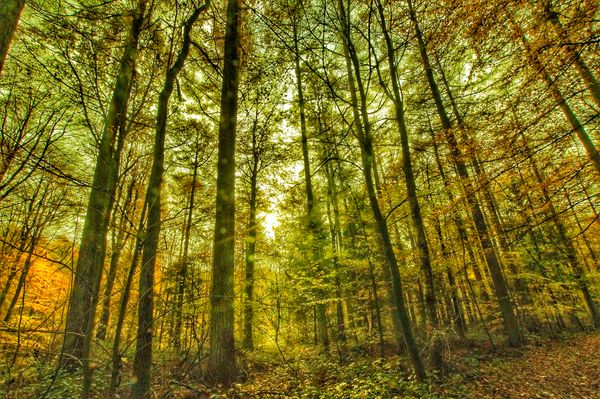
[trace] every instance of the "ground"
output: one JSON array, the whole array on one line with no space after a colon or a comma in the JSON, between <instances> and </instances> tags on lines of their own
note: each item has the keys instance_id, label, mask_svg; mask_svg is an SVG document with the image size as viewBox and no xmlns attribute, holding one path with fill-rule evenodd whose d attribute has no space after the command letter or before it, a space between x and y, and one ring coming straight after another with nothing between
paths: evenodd
<instances>
[{"instance_id":1,"label":"ground","mask_svg":"<svg viewBox=\"0 0 600 399\"><path fill-rule=\"evenodd\" d=\"M600 399L600 334L596 334L577 337L566 340L545 342L542 346L528 347L521 351L513 351L508 355L504 355L498 360L488 360L480 362L479 375L475 372L471 381L465 380L466 386L465 393L467 398L547 398L566 399L570 398L587 399Z\"/></svg>"},{"instance_id":2,"label":"ground","mask_svg":"<svg viewBox=\"0 0 600 399\"><path fill-rule=\"evenodd\" d=\"M446 375L433 376L428 386L412 380L408 361L402 357L388 356L384 359L364 355L364 350L347 353L342 362L339 351L332 351L329 357L321 357L307 349L300 351L293 357L289 354L256 352L246 357L240 352L239 365L245 377L230 389L209 388L201 382L203 378L200 359L182 359L180 355L156 360L153 389L156 396L165 399L251 399L255 398L266 399L455 399L539 399L600 399L600 331L589 334L554 339L532 338L529 345L519 350L498 346L495 350L480 341L471 341L467 347L453 349ZM9 399L52 399L77 397L81 386L81 376L69 374L54 375L51 361L44 367L34 361L27 372L13 373L13 377L0 385L0 396ZM110 369L99 366L94 375L94 398L104 398ZM122 382L119 397L126 397L130 382L126 376ZM129 362L125 362L125 373L129 373Z\"/></svg>"},{"instance_id":3,"label":"ground","mask_svg":"<svg viewBox=\"0 0 600 399\"><path fill-rule=\"evenodd\" d=\"M481 346L476 346L455 352L449 363L450 371L446 376L439 377L427 387L421 386L412 381L406 381L407 375L398 375L396 369L406 367L406 361L390 358L383 362L379 360L371 361L357 360L340 367L332 364L316 365L310 371L310 365L296 365L296 375L262 374L253 382L240 385L241 397L274 398L332 398L349 399L360 398L401 399L408 398L511 399L515 398L578 399L600 399L600 332L588 335L571 336L567 338L548 340L538 339L524 348L518 350L501 347L494 351Z\"/></svg>"}]
</instances>

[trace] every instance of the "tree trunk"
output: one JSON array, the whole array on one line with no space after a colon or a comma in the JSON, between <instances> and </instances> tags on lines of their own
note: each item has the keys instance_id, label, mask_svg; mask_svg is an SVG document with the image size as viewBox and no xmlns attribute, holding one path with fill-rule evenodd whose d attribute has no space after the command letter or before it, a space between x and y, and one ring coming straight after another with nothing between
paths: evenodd
<instances>
[{"instance_id":1,"label":"tree trunk","mask_svg":"<svg viewBox=\"0 0 600 399\"><path fill-rule=\"evenodd\" d=\"M324 167L327 181L327 216L330 232L330 240L332 253L333 263L334 280L336 292L336 308L337 330L337 340L344 350L347 343L346 329L343 306L343 294L341 284L341 271L339 267L340 238L339 229L339 213L337 201L337 189L335 181L335 175L330 163L326 163Z\"/></svg>"},{"instance_id":2,"label":"tree trunk","mask_svg":"<svg viewBox=\"0 0 600 399\"><path fill-rule=\"evenodd\" d=\"M30 249L24 263L13 297L7 309L3 320L6 323L8 323L11 317L13 309L16 305L22 290L26 282L26 278L33 263L32 258L33 252L35 248L35 243L36 239L32 237Z\"/></svg>"},{"instance_id":3,"label":"tree trunk","mask_svg":"<svg viewBox=\"0 0 600 399\"><path fill-rule=\"evenodd\" d=\"M531 155L531 151L524 137L522 137L524 149L529 156L531 167L537 182L542 192L542 197L545 203L542 209L547 209L550 218L554 223L558 237L559 243L563 247L563 251L584 298L586 305L588 308L594 328L600 328L600 313L593 299L580 262L577 256L573 240L568 234L567 229L560 217L552 201L546 185L546 179L535 160Z\"/></svg>"},{"instance_id":4,"label":"tree trunk","mask_svg":"<svg viewBox=\"0 0 600 399\"><path fill-rule=\"evenodd\" d=\"M452 159L462 184L464 194L467 198L471 213L493 282L496 295L503 318L505 332L508 336L510 345L517 348L524 344L524 340L510 297L506 281L502 271L502 266L495 249L481 208L476 198L470 178L455 136L452 130L452 126L445 109L440 92L434 77L426 47L411 0L407 0L409 8L410 17L414 27L422 62L430 89L435 102L437 111L442 123L446 140L450 148Z\"/></svg>"},{"instance_id":5,"label":"tree trunk","mask_svg":"<svg viewBox=\"0 0 600 399\"><path fill-rule=\"evenodd\" d=\"M513 29L519 37L529 60L537 73L540 73L545 84L550 92L552 97L563 113L568 122L582 144L589 159L600 175L600 152L596 146L581 122L569 105L555 81L554 81L540 61L537 55L529 44L521 28L515 22L511 20Z\"/></svg>"},{"instance_id":6,"label":"tree trunk","mask_svg":"<svg viewBox=\"0 0 600 399\"><path fill-rule=\"evenodd\" d=\"M113 226L112 243L110 263L106 281L102 304L102 309L96 336L97 339L102 340L106 339L106 335L108 324L110 317L111 301L112 293L119 264L120 256L125 242L126 224L129 216L125 213L129 210L129 204L131 203L133 190L135 186L135 181L133 178L128 188L125 200L119 220L118 226ZM135 203L136 199L133 199L134 207L131 214L135 214ZM117 219L115 214L113 220Z\"/></svg>"},{"instance_id":7,"label":"tree trunk","mask_svg":"<svg viewBox=\"0 0 600 399\"><path fill-rule=\"evenodd\" d=\"M208 369L211 379L226 386L230 386L236 375L236 367L234 337L234 254L235 202L235 145L237 118L239 78L239 59L238 55L239 41L238 29L239 13L239 0L228 0L224 49L224 60L219 128L218 161L216 212L213 249L214 253L212 276L211 295Z\"/></svg>"},{"instance_id":8,"label":"tree trunk","mask_svg":"<svg viewBox=\"0 0 600 399\"><path fill-rule=\"evenodd\" d=\"M158 244L161 227L161 195L164 167L165 140L166 138L169 100L174 89L176 78L183 68L191 47L191 29L202 11L209 7L207 2L193 11L189 18L185 21L182 46L174 63L167 72L163 88L159 96L156 121L156 127L152 168L145 201L148 208L148 217L144 237L139 284L138 324L137 331L136 350L133 363L133 369L134 383L131 389L131 399L150 399L151 395L150 384L151 384L152 358L154 294L154 272L158 250Z\"/></svg>"},{"instance_id":9,"label":"tree trunk","mask_svg":"<svg viewBox=\"0 0 600 399\"><path fill-rule=\"evenodd\" d=\"M401 326L405 344L413 365L417 381L425 381L426 374L416 342L414 338L410 321L404 301L402 283L397 262L389 235L387 224L380 208L373 180L372 162L374 158L373 147L367 108L366 92L362 83L358 58L350 36L350 27L343 0L338 1L341 19L342 35L348 74L348 82L350 91L355 127L361 150L361 158L367 194L377 229L380 246L391 275L393 291L392 296L394 300L396 313ZM360 107L357 95L357 89L360 96Z\"/></svg>"},{"instance_id":10,"label":"tree trunk","mask_svg":"<svg viewBox=\"0 0 600 399\"><path fill-rule=\"evenodd\" d=\"M321 231L322 227L317 205L314 196L312 184L312 177L310 169L310 164L306 124L305 105L303 93L302 73L301 75L298 41L297 23L295 22L293 26L295 59L295 70L301 128L301 137L307 205L307 217L308 227L312 245L312 257L316 265L316 274L320 276L324 274L323 256L322 252ZM327 328L326 304L318 302L315 306L316 310L317 334L319 343L323 351L327 351L329 347L329 340ZM317 299L322 300L326 296L323 290L317 287L316 292Z\"/></svg>"},{"instance_id":11,"label":"tree trunk","mask_svg":"<svg viewBox=\"0 0 600 399\"><path fill-rule=\"evenodd\" d=\"M433 366L439 369L444 368L443 355L443 346L437 335L436 330L440 328L437 313L437 301L428 243L416 186L410 153L408 134L404 116L404 106L400 90L400 86L396 69L395 50L386 24L386 20L381 2L377 0L376 4L380 20L379 21L384 37L387 49L387 57L392 85L392 100L394 105L396 122L401 140L402 156L402 166L412 221L417 235L417 247L421 271L425 278L425 299L428 317L433 330L431 333L433 340L431 353Z\"/></svg>"},{"instance_id":12,"label":"tree trunk","mask_svg":"<svg viewBox=\"0 0 600 399\"><path fill-rule=\"evenodd\" d=\"M119 126L123 123L132 86L138 49L138 43L145 19L146 0L141 0L138 5L128 38L120 63L119 72L107 114L96 161L94 176L86 212L79 253L67 314L64 347L64 363L71 368L76 367L78 362L87 360L89 353L89 343L93 329L106 248L106 238L112 203L112 197L118 173L117 165L119 156L115 147Z\"/></svg>"},{"instance_id":13,"label":"tree trunk","mask_svg":"<svg viewBox=\"0 0 600 399\"><path fill-rule=\"evenodd\" d=\"M0 75L1 75L8 51L13 37L26 2L25 0L3 0L0 6Z\"/></svg>"},{"instance_id":14,"label":"tree trunk","mask_svg":"<svg viewBox=\"0 0 600 399\"><path fill-rule=\"evenodd\" d=\"M195 196L199 164L197 147L194 156L192 179L188 206L185 224L183 251L180 267L177 272L176 281L176 307L174 316L175 322L173 333L174 343L175 348L181 349L181 331L183 315L183 310L184 296L189 265L189 245L191 233L191 229L193 222L193 212L195 201Z\"/></svg>"},{"instance_id":15,"label":"tree trunk","mask_svg":"<svg viewBox=\"0 0 600 399\"><path fill-rule=\"evenodd\" d=\"M563 43L558 43L569 59L565 60L570 64L572 61L578 73L583 80L588 91L592 97L596 105L600 111L600 82L597 80L592 71L583 59L578 51L576 51L570 43L570 39L568 33L562 25L559 18L559 14L552 9L552 2L548 0L544 0L539 2L542 9L542 13L545 20L550 23Z\"/></svg>"},{"instance_id":16,"label":"tree trunk","mask_svg":"<svg viewBox=\"0 0 600 399\"><path fill-rule=\"evenodd\" d=\"M123 327L127 313L127 308L136 269L139 261L139 257L143 244L144 223L148 204L144 203L138 226L132 257L127 277L123 287L119 303L119 311L117 317L117 324L116 324L111 356L111 378L107 398L112 399L115 395L116 390L119 384L119 379L121 364L121 354L120 345Z\"/></svg>"},{"instance_id":17,"label":"tree trunk","mask_svg":"<svg viewBox=\"0 0 600 399\"><path fill-rule=\"evenodd\" d=\"M254 280L254 274L257 228L256 218L257 208L257 184L258 164L259 160L256 145L256 132L253 130L253 162L251 174L249 210L249 217L247 229L246 240L245 273L244 319L243 330L243 348L250 350L254 349L253 334Z\"/></svg>"}]
</instances>

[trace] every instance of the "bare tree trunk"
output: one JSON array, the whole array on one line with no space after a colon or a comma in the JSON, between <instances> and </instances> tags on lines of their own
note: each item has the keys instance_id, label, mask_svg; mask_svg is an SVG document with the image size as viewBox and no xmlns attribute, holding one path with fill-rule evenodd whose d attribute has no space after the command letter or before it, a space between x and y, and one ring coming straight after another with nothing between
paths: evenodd
<instances>
[{"instance_id":1,"label":"bare tree trunk","mask_svg":"<svg viewBox=\"0 0 600 399\"><path fill-rule=\"evenodd\" d=\"M89 344L94 325L106 248L106 238L112 204L112 198L118 174L118 159L120 155L115 147L119 126L123 123L131 90L138 49L138 43L145 19L146 0L141 0L138 4L124 51L120 63L119 72L106 118L95 167L94 177L88 202L77 264L67 312L65 342L64 340L65 364L72 368L80 361L86 362L89 355Z\"/></svg>"},{"instance_id":2,"label":"bare tree trunk","mask_svg":"<svg viewBox=\"0 0 600 399\"><path fill-rule=\"evenodd\" d=\"M139 284L138 327L137 331L136 350L133 363L133 369L134 383L131 389L131 399L150 399L151 395L152 349L154 322L153 318L154 302L154 272L158 250L158 244L161 227L161 196L164 167L165 142L167 130L169 100L174 89L176 78L183 68L189 53L191 42L190 34L193 26L202 11L208 7L208 2L195 9L185 22L182 46L174 63L167 72L163 88L159 96L156 121L156 128L152 168L145 201L148 207L148 217L144 237Z\"/></svg>"},{"instance_id":3,"label":"bare tree trunk","mask_svg":"<svg viewBox=\"0 0 600 399\"><path fill-rule=\"evenodd\" d=\"M235 147L238 101L239 73L239 14L239 0L228 0L225 37L224 42L224 60L219 128L218 163L215 229L213 249L214 253L210 301L210 318L208 370L211 379L226 386L230 386L236 376L236 368L234 337L234 265L235 193Z\"/></svg>"},{"instance_id":4,"label":"bare tree trunk","mask_svg":"<svg viewBox=\"0 0 600 399\"><path fill-rule=\"evenodd\" d=\"M127 306L128 304L136 268L139 262L139 257L143 244L143 235L147 208L147 204L144 203L141 214L135 241L131 262L124 286L123 285L119 305L119 311L117 316L117 320L111 355L111 378L107 398L111 399L115 397L115 392L118 387L121 364L121 354L120 346L122 335L122 331L127 313Z\"/></svg>"},{"instance_id":5,"label":"bare tree trunk","mask_svg":"<svg viewBox=\"0 0 600 399\"><path fill-rule=\"evenodd\" d=\"M569 59L566 61L570 64L572 61L577 71L583 80L588 91L591 95L596 105L600 111L600 83L594 75L592 71L583 59L578 51L576 51L570 43L570 39L568 33L563 26L560 21L558 12L554 11L552 8L552 1L547 0L543 0L538 2L542 9L543 18L554 28L559 38L563 43L559 44Z\"/></svg>"},{"instance_id":6,"label":"bare tree trunk","mask_svg":"<svg viewBox=\"0 0 600 399\"><path fill-rule=\"evenodd\" d=\"M444 105L440 92L434 77L426 47L411 0L407 0L411 20L413 24L418 42L421 59L443 128L445 136L451 152L452 160L455 165L460 178L464 193L469 203L471 213L493 282L496 295L503 318L505 332L508 336L510 345L518 348L524 344L524 339L514 309L503 273L502 266L495 249L481 208L475 196L469 173L465 164Z\"/></svg>"},{"instance_id":7,"label":"bare tree trunk","mask_svg":"<svg viewBox=\"0 0 600 399\"><path fill-rule=\"evenodd\" d=\"M309 232L311 239L312 249L312 259L316 264L317 274L323 274L324 267L323 263L322 254L323 249L321 240L322 228L318 207L314 198L311 174L305 111L305 103L303 93L302 73L300 67L300 58L298 44L297 22L295 21L293 27L295 59L295 71L299 110L301 126L301 139L304 169L306 200L307 198L307 218ZM329 340L327 328L327 322L326 305L320 302L315 305L316 311L317 333L318 341L323 351L327 351L329 347ZM321 289L317 287L316 292L317 299L324 299L325 293Z\"/></svg>"},{"instance_id":8,"label":"bare tree trunk","mask_svg":"<svg viewBox=\"0 0 600 399\"><path fill-rule=\"evenodd\" d=\"M366 189L374 219L376 223L380 246L391 275L393 291L391 296L394 300L396 314L401 326L405 344L413 366L417 380L424 381L426 374L414 336L404 300L402 284L397 262L389 235L387 224L380 208L373 180L372 162L374 158L370 124L368 116L366 94L361 78L358 58L350 34L350 27L347 13L343 0L338 1L346 62L348 74L348 79L356 133L361 149L361 157ZM357 91L360 96L360 106L357 95ZM395 334L401 334L397 330Z\"/></svg>"},{"instance_id":9,"label":"bare tree trunk","mask_svg":"<svg viewBox=\"0 0 600 399\"><path fill-rule=\"evenodd\" d=\"M571 127L577 136L587 154L589 159L600 175L600 152L589 135L585 128L568 103L557 84L552 78L534 51L529 44L520 26L515 21L511 20L512 27L515 32L520 38L528 58L536 72L540 73L542 78L552 97L561 110Z\"/></svg>"},{"instance_id":10,"label":"bare tree trunk","mask_svg":"<svg viewBox=\"0 0 600 399\"><path fill-rule=\"evenodd\" d=\"M112 293L119 264L120 256L125 243L126 223L128 219L127 211L129 210L129 205L132 201L133 190L135 186L135 181L133 178L128 188L125 201L119 219L118 226L113 226L111 257L103 296L102 307L96 338L103 341L106 337L107 329L110 317L111 301ZM133 200L134 206L131 214L135 214L135 205L137 197ZM112 219L116 221L116 213Z\"/></svg>"},{"instance_id":11,"label":"bare tree trunk","mask_svg":"<svg viewBox=\"0 0 600 399\"><path fill-rule=\"evenodd\" d=\"M183 308L184 296L189 265L189 245L191 233L191 229L193 222L193 212L195 201L195 196L199 163L197 147L194 156L192 179L188 207L185 224L183 251L180 267L177 272L176 283L176 307L174 316L175 322L173 333L174 343L175 348L181 349L181 330L183 314Z\"/></svg>"},{"instance_id":12,"label":"bare tree trunk","mask_svg":"<svg viewBox=\"0 0 600 399\"><path fill-rule=\"evenodd\" d=\"M25 0L3 0L0 6L0 76L2 71L10 45L18 24L22 12L26 2Z\"/></svg>"},{"instance_id":13,"label":"bare tree trunk","mask_svg":"<svg viewBox=\"0 0 600 399\"><path fill-rule=\"evenodd\" d=\"M253 130L253 157L250 187L249 216L246 239L245 274L244 318L243 331L243 348L250 350L254 349L253 330L254 296L254 273L256 246L257 226L256 220L257 206L257 181L259 157L256 146L257 142L256 137L256 132Z\"/></svg>"},{"instance_id":14,"label":"bare tree trunk","mask_svg":"<svg viewBox=\"0 0 600 399\"><path fill-rule=\"evenodd\" d=\"M425 278L425 300L427 307L428 318L433 329L433 340L431 353L433 366L439 369L444 367L442 342L437 337L436 330L440 327L437 312L437 300L435 292L435 286L431 263L429 248L424 223L418 198L409 145L408 132L404 116L404 105L400 90L401 90L396 69L395 51L392 40L386 25L386 19L381 1L377 0L376 4L379 16L379 21L384 37L387 49L387 57L392 86L391 98L395 109L395 117L401 141L402 155L403 160L402 166L412 221L417 235L416 245L418 250L419 260L421 271Z\"/></svg>"}]
</instances>

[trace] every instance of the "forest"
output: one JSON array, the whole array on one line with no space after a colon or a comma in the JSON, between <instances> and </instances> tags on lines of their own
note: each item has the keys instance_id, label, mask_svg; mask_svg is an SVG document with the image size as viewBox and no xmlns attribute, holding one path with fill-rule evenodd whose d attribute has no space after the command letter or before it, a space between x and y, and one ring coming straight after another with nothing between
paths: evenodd
<instances>
[{"instance_id":1,"label":"forest","mask_svg":"<svg viewBox=\"0 0 600 399\"><path fill-rule=\"evenodd\" d=\"M600 1L587 0L0 0L0 396L7 399L84 398L321 398L325 399L476 398L600 398Z\"/></svg>"}]
</instances>

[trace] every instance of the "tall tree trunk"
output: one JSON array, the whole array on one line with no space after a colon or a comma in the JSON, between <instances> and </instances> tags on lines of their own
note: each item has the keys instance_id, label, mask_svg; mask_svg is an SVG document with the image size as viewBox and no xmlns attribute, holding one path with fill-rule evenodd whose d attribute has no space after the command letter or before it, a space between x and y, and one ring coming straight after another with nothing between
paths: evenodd
<instances>
[{"instance_id":1,"label":"tall tree trunk","mask_svg":"<svg viewBox=\"0 0 600 399\"><path fill-rule=\"evenodd\" d=\"M356 133L361 149L361 158L367 194L377 229L380 246L391 275L395 308L402 330L407 351L411 359L417 380L424 381L426 377L426 372L413 333L410 321L404 301L402 283L397 262L389 235L387 224L379 206L378 199L373 180L373 162L374 157L370 123L368 115L366 93L361 79L359 61L350 35L349 10L347 14L343 0L338 1L346 62L348 74L348 79ZM360 106L357 94L357 90L360 96Z\"/></svg>"},{"instance_id":2,"label":"tall tree trunk","mask_svg":"<svg viewBox=\"0 0 600 399\"><path fill-rule=\"evenodd\" d=\"M126 233L126 226L128 219L127 211L129 210L129 204L132 202L133 190L135 186L135 181L133 178L128 187L125 201L119 219L118 226L113 226L111 255L108 273L106 279L105 289L104 291L100 318L96 338L100 340L105 340L108 324L110 318L111 302L112 293L119 264L120 256L125 243ZM135 205L137 197L133 200L134 206L131 214L135 214ZM116 221L116 213L112 219Z\"/></svg>"},{"instance_id":3,"label":"tall tree trunk","mask_svg":"<svg viewBox=\"0 0 600 399\"><path fill-rule=\"evenodd\" d=\"M559 18L559 13L553 10L552 5L552 1L548 0L542 0L537 2L541 8L542 16L553 27L561 41L559 45L568 58L567 63L573 63L578 73L583 80L587 89L600 111L600 83L594 75L592 71L580 55L579 51L575 50L570 43L570 39L567 31L563 26Z\"/></svg>"},{"instance_id":4,"label":"tall tree trunk","mask_svg":"<svg viewBox=\"0 0 600 399\"><path fill-rule=\"evenodd\" d=\"M529 302L530 300L526 291L526 285L519 276L519 270L517 266L510 257L511 249L496 205L496 201L490 187L490 181L483 165L480 161L476 153L476 149L471 139L468 134L464 120L446 77L445 72L436 54L434 54L434 59L437 65L440 76L451 106L451 108L462 136L463 143L466 144L466 149L479 184L479 189L482 193L483 200L488 212L490 224L492 225L499 248L499 254L506 262L516 280L516 288L522 301Z\"/></svg>"},{"instance_id":5,"label":"tall tree trunk","mask_svg":"<svg viewBox=\"0 0 600 399\"><path fill-rule=\"evenodd\" d=\"M234 338L234 239L235 217L235 145L237 118L239 78L239 58L238 54L239 42L238 26L239 16L239 0L228 0L224 49L224 60L219 128L218 163L215 229L213 246L214 256L212 273L210 318L208 370L210 374L210 378L227 386L232 383L236 375L236 368Z\"/></svg>"},{"instance_id":6,"label":"tall tree trunk","mask_svg":"<svg viewBox=\"0 0 600 399\"><path fill-rule=\"evenodd\" d=\"M330 240L332 253L334 281L336 293L337 340L344 350L347 343L346 329L343 306L343 294L341 284L341 271L339 265L339 256L341 241L339 231L339 211L337 201L337 189L335 179L335 175L330 163L326 163L324 167L327 181L327 219L330 231Z\"/></svg>"},{"instance_id":7,"label":"tall tree trunk","mask_svg":"<svg viewBox=\"0 0 600 399\"><path fill-rule=\"evenodd\" d=\"M8 51L22 12L26 2L25 0L3 0L0 6L0 75L1 75Z\"/></svg>"},{"instance_id":8,"label":"tall tree trunk","mask_svg":"<svg viewBox=\"0 0 600 399\"><path fill-rule=\"evenodd\" d=\"M174 316L175 322L173 333L174 343L175 348L181 349L181 331L183 315L183 310L184 296L189 265L189 245L191 234L191 229L193 222L193 211L195 202L195 198L198 170L199 166L198 151L197 147L194 156L192 179L185 225L182 257L180 261L180 267L177 272L176 283L176 307Z\"/></svg>"},{"instance_id":9,"label":"tall tree trunk","mask_svg":"<svg viewBox=\"0 0 600 399\"><path fill-rule=\"evenodd\" d=\"M322 275L324 270L321 237L322 233L321 231L322 227L317 205L314 197L310 167L307 130L306 126L305 103L303 93L303 87L298 44L298 31L297 22L294 22L293 27L295 59L295 71L301 127L301 138L305 183L305 188L307 203L307 217L309 233L311 237L312 249L311 247L313 260L316 264L316 274ZM317 333L319 343L324 351L327 351L329 347L329 340L327 328L326 304L319 302L315 305L316 309ZM317 287L316 294L319 300L324 299L325 295L324 291Z\"/></svg>"},{"instance_id":10,"label":"tall tree trunk","mask_svg":"<svg viewBox=\"0 0 600 399\"><path fill-rule=\"evenodd\" d=\"M143 235L147 208L147 204L144 202L139 222L131 261L128 273L121 294L113 343L111 354L111 378L107 398L112 399L115 395L117 387L118 389L121 364L121 352L120 345L122 337L122 331L127 313L127 308L128 304L136 268L139 262L139 256L141 252L143 244Z\"/></svg>"},{"instance_id":11,"label":"tall tree trunk","mask_svg":"<svg viewBox=\"0 0 600 399\"><path fill-rule=\"evenodd\" d=\"M555 226L559 242L563 248L563 252L571 268L573 275L577 282L589 311L592 322L595 328L600 328L600 313L593 299L584 274L582 266L577 256L575 247L573 242L573 238L569 237L566 227L560 218L558 212L554 206L549 193L546 187L546 179L533 157L529 156L531 167L537 182L542 192L542 197L545 203L542 209L546 209ZM523 143L526 153L530 154L531 151L523 137Z\"/></svg>"},{"instance_id":12,"label":"tall tree trunk","mask_svg":"<svg viewBox=\"0 0 600 399\"><path fill-rule=\"evenodd\" d=\"M193 26L202 11L208 7L208 2L195 9L185 22L182 46L173 65L168 69L163 87L159 96L156 121L156 127L152 168L145 201L148 207L148 217L144 237L139 284L138 324L137 331L136 350L133 363L133 369L134 383L131 389L131 399L150 399L151 395L152 349L154 322L153 318L154 302L154 271L156 262L161 225L161 196L164 167L165 142L167 129L168 111L169 100L174 89L176 78L183 68L189 53L191 42L190 34Z\"/></svg>"},{"instance_id":13,"label":"tall tree trunk","mask_svg":"<svg viewBox=\"0 0 600 399\"><path fill-rule=\"evenodd\" d=\"M31 242L30 248L26 258L12 299L8 306L3 320L7 323L10 319L14 308L16 305L21 293L21 291L25 285L26 278L33 263L32 258L33 253L35 246L36 238L32 237Z\"/></svg>"},{"instance_id":14,"label":"tall tree trunk","mask_svg":"<svg viewBox=\"0 0 600 399\"><path fill-rule=\"evenodd\" d=\"M410 17L415 31L422 62L430 89L435 102L437 111L442 123L446 140L450 148L452 159L460 178L464 193L469 203L471 213L493 282L496 295L503 318L504 329L508 336L510 345L518 348L525 343L510 297L507 284L502 271L502 266L495 249L481 208L476 198L467 168L463 160L463 155L460 150L455 136L438 87L434 77L433 72L422 33L420 29L415 11L411 0L407 0Z\"/></svg>"},{"instance_id":15,"label":"tall tree trunk","mask_svg":"<svg viewBox=\"0 0 600 399\"><path fill-rule=\"evenodd\" d=\"M256 246L257 228L256 218L257 208L257 184L259 156L257 149L256 131L253 131L253 162L252 166L250 187L249 218L247 227L246 242L245 269L245 292L244 301L243 348L250 350L254 349L253 330L254 286L254 273Z\"/></svg>"},{"instance_id":16,"label":"tall tree trunk","mask_svg":"<svg viewBox=\"0 0 600 399\"><path fill-rule=\"evenodd\" d=\"M568 103L557 84L552 78L540 60L538 56L531 47L524 34L521 28L515 21L511 20L512 27L516 34L520 39L529 60L536 72L540 74L552 97L561 110L572 129L576 134L593 166L595 167L597 172L600 174L600 152L583 125Z\"/></svg>"},{"instance_id":17,"label":"tall tree trunk","mask_svg":"<svg viewBox=\"0 0 600 399\"><path fill-rule=\"evenodd\" d=\"M380 0L376 0L376 4L379 16L379 21L385 40L387 51L387 58L392 87L392 101L394 105L396 122L401 140L402 156L402 166L412 221L417 235L416 243L421 271L425 278L425 300L427 308L428 319L433 329L432 334L433 340L431 356L434 367L440 369L444 367L443 356L443 347L435 330L439 329L439 322L437 312L437 301L428 243L420 205L418 198L409 145L408 132L405 121L404 112L404 106L396 68L395 51L386 23L383 7Z\"/></svg>"},{"instance_id":18,"label":"tall tree trunk","mask_svg":"<svg viewBox=\"0 0 600 399\"><path fill-rule=\"evenodd\" d=\"M106 249L106 237L110 216L114 189L118 172L118 154L115 147L119 126L123 123L132 86L138 50L138 43L145 19L146 0L141 0L138 4L129 35L120 63L119 72L107 114L97 156L95 169L81 240L78 259L67 312L65 338L64 342L65 364L71 368L76 366L79 361L87 361L89 354L89 343L92 334Z\"/></svg>"}]
</instances>

